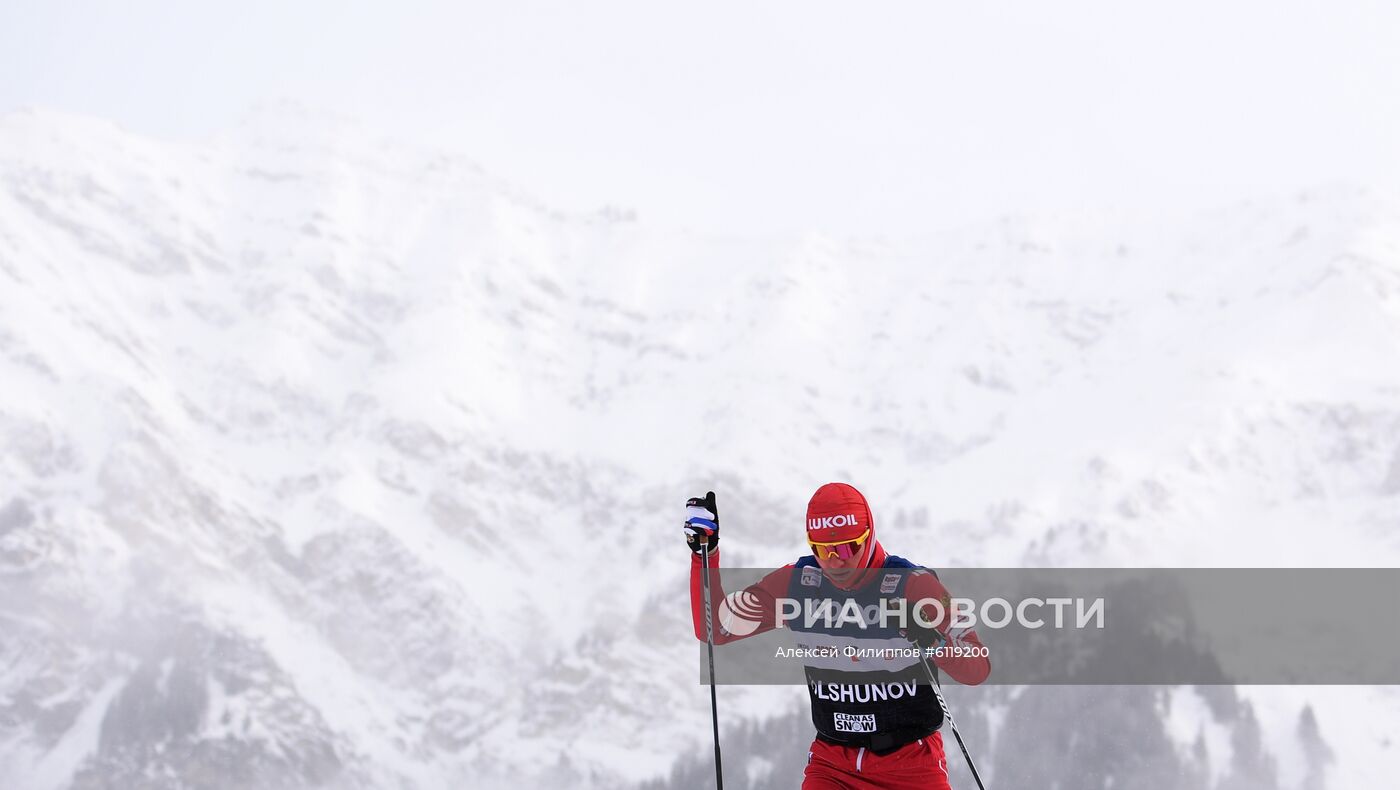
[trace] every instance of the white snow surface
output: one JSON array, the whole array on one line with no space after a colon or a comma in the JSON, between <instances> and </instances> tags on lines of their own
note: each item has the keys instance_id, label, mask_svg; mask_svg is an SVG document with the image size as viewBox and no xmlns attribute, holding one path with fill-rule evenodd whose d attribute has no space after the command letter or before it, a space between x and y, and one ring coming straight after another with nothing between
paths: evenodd
<instances>
[{"instance_id":1,"label":"white snow surface","mask_svg":"<svg viewBox=\"0 0 1400 790\"><path fill-rule=\"evenodd\" d=\"M1252 199L1187 216L1074 215L1000 218L900 239L722 238L654 232L623 214L563 215L463 160L373 137L353 125L282 106L198 146L140 138L100 120L32 110L0 116L0 661L0 787L102 786L96 747L121 742L116 699L152 666L170 711L196 706L191 732L151 735L150 764L182 771L207 752L253 754L269 774L348 787L550 787L561 777L607 788L663 774L679 751L708 738L708 696L696 682L678 507L689 494L719 491L727 565L781 565L799 555L802 507L820 482L850 480L870 497L887 547L935 566L1394 566L1400 559L1400 213L1394 196L1337 184ZM1310 703L1336 757L1331 787L1381 787L1400 769L1392 737L1400 712L1394 688L1246 687L1274 753L1290 751L1299 708ZM726 712L755 716L801 704L801 688L723 687ZM1189 745L1202 727L1184 699L1171 710L1172 732ZM176 760L160 738L180 739L197 755Z\"/></svg>"}]
</instances>

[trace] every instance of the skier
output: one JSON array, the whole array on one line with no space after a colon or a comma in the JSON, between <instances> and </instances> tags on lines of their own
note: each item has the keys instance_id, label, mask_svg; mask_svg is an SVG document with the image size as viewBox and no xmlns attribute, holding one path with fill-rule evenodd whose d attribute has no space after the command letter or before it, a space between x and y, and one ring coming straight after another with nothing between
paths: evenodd
<instances>
[{"instance_id":1,"label":"skier","mask_svg":"<svg viewBox=\"0 0 1400 790\"><path fill-rule=\"evenodd\" d=\"M974 631L948 627L949 593L933 572L886 552L876 538L874 521L865 497L846 483L829 483L816 490L807 507L807 540L812 552L739 592L724 595L718 573L719 520L714 495L688 500L684 532L692 552L691 601L696 638L706 640L702 555L708 545L714 641L720 645L779 627L790 627L800 639L882 648L904 644L903 659L805 658L804 662L816 736L811 745L802 790L875 790L913 788L950 790L940 729L944 714L929 684L923 660L965 685L982 683L990 673L989 655ZM923 608L928 628L911 615L901 629L865 628L859 632L798 618L780 622L779 600L826 600L842 597L866 603L882 600L940 601L944 616L932 605ZM911 641L920 649L908 650Z\"/></svg>"}]
</instances>

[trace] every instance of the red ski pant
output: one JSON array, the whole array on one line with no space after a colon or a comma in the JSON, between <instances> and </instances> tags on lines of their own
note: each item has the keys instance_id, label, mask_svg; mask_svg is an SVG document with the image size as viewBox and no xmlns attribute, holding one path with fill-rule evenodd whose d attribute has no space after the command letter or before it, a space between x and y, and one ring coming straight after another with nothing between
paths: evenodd
<instances>
[{"instance_id":1,"label":"red ski pant","mask_svg":"<svg viewBox=\"0 0 1400 790\"><path fill-rule=\"evenodd\" d=\"M872 754L868 749L835 745L818 739L813 741L801 790L950 790L941 733L936 733L883 755Z\"/></svg>"}]
</instances>

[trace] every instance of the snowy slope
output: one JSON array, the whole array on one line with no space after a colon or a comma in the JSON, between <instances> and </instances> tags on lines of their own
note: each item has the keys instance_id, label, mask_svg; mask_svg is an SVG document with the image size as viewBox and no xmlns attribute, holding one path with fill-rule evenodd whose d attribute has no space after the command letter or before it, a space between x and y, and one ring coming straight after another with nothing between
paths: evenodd
<instances>
[{"instance_id":1,"label":"snowy slope","mask_svg":"<svg viewBox=\"0 0 1400 790\"><path fill-rule=\"evenodd\" d=\"M3 787L606 786L658 776L708 728L683 599L687 557L671 525L683 496L712 486L721 493L729 565L790 562L805 496L827 479L851 479L872 498L887 544L930 565L1395 565L1400 551L1400 220L1389 198L1338 186L1181 217L1084 216L1008 218L897 242L796 238L715 238L651 229L618 211L563 216L460 159L379 140L350 124L280 106L201 146L141 139L102 121L34 111L0 117L0 765ZM1289 754L1300 709L1310 703L1335 759L1331 787L1375 786L1400 764L1392 746L1370 734L1400 722L1400 702L1389 690L1245 689L1272 754ZM724 688L727 712L755 716L801 703L801 689ZM1201 735L1181 702L1160 718L1185 749ZM1303 768L1281 765L1280 787L1299 786Z\"/></svg>"}]
</instances>

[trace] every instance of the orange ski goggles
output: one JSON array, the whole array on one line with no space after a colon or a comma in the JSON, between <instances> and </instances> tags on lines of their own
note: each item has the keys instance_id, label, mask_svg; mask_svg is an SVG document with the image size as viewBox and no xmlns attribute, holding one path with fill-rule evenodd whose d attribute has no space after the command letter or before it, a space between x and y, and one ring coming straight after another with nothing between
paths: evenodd
<instances>
[{"instance_id":1,"label":"orange ski goggles","mask_svg":"<svg viewBox=\"0 0 1400 790\"><path fill-rule=\"evenodd\" d=\"M820 542L809 539L808 543L817 559L828 559L832 558L849 559L859 554L871 534L871 530L867 528L863 534L855 539L835 542Z\"/></svg>"}]
</instances>

